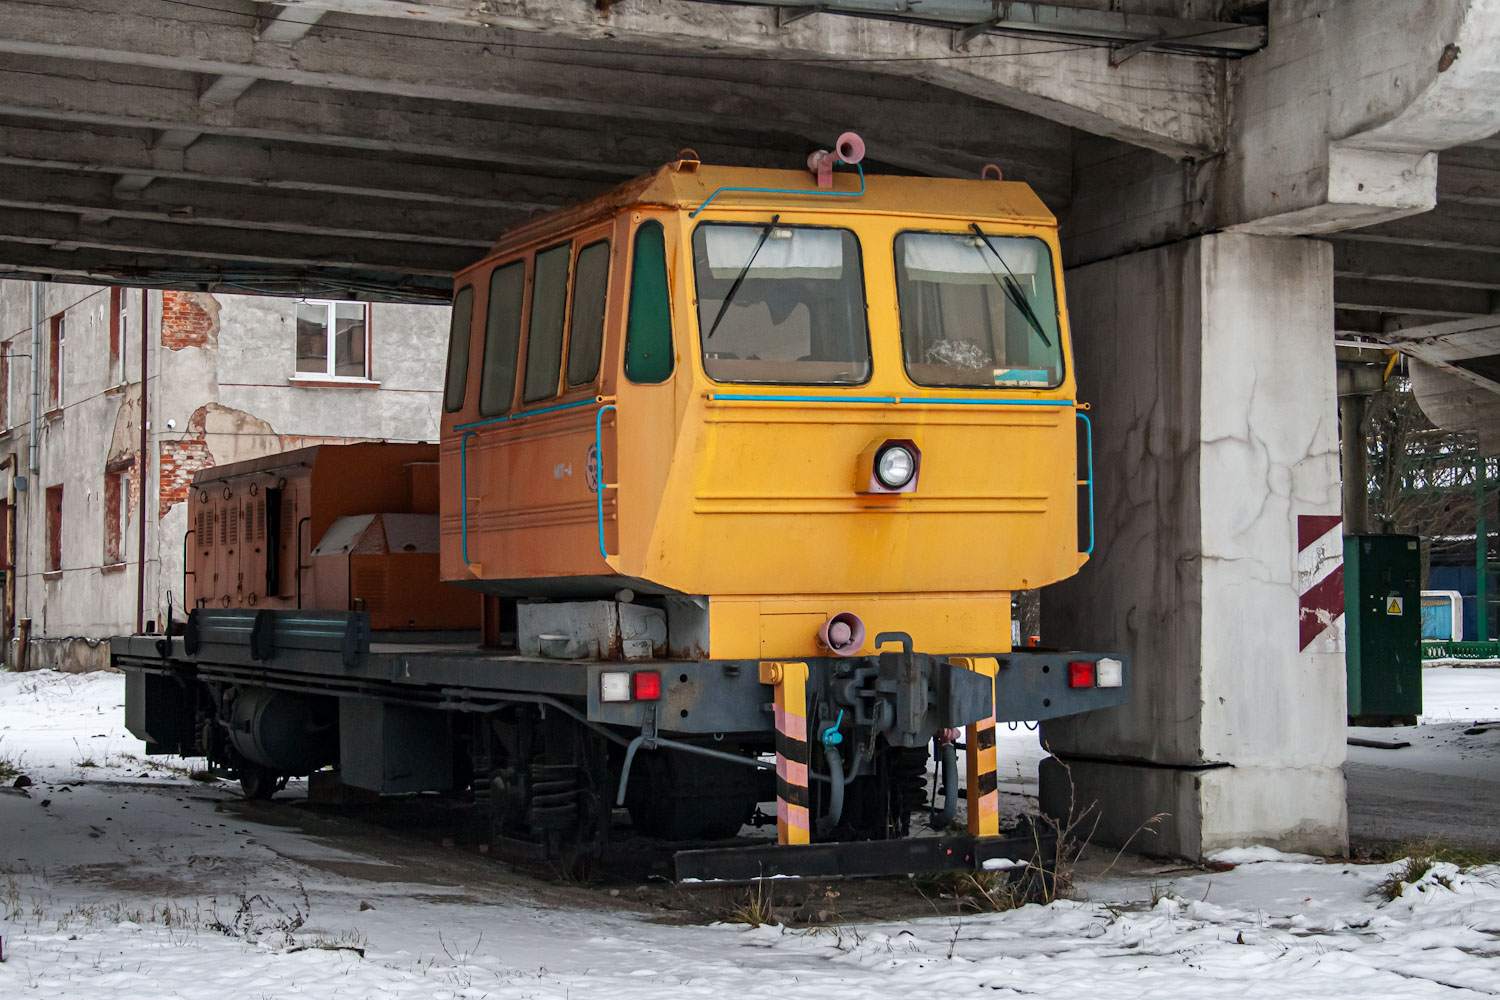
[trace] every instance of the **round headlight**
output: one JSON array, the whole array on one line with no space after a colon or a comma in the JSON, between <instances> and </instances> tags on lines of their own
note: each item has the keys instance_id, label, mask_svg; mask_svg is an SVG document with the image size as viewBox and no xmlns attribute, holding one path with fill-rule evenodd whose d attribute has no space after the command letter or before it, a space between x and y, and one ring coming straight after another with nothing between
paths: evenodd
<instances>
[{"instance_id":1,"label":"round headlight","mask_svg":"<svg viewBox=\"0 0 1500 1000\"><path fill-rule=\"evenodd\" d=\"M914 454L907 448L900 445L892 445L881 451L875 460L875 473L880 483L888 489L899 489L907 485L913 478L916 466Z\"/></svg>"}]
</instances>

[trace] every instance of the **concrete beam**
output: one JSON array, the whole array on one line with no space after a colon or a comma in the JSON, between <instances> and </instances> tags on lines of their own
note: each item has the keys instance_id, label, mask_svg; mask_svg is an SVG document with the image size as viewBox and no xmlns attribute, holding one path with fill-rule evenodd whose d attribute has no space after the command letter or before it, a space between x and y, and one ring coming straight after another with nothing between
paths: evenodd
<instances>
[{"instance_id":1,"label":"concrete beam","mask_svg":"<svg viewBox=\"0 0 1500 1000\"><path fill-rule=\"evenodd\" d=\"M60 128L22 118L0 122L0 164L87 173L122 174L243 186L266 192L286 191L379 198L399 202L433 203L499 211L531 212L590 197L602 190L607 182L484 169L476 164L450 164L393 155L373 156L321 149L302 144L279 144L208 135L175 156L163 156L145 131L73 125Z\"/></svg>"},{"instance_id":2,"label":"concrete beam","mask_svg":"<svg viewBox=\"0 0 1500 1000\"><path fill-rule=\"evenodd\" d=\"M678 72L671 59L635 56L605 68L522 60L501 45L475 46L471 38L427 38L415 32L373 34L319 27L313 43L292 49L255 40L246 15L210 13L151 0L63 0L63 4L15 0L0 6L0 53L143 67L213 76L247 77L308 87L518 109L549 114L590 115L620 121L666 122L683 127L681 144L696 143L696 132L731 127L740 131L802 136L805 142L826 144L852 121L870 121L870 141L879 159L922 172L944 174L955 169L948 155L924 156L911 147L931 146L940 136L994 134L1020 123L1006 113L967 101L940 103L896 99L880 105L833 90L821 90L816 101L788 100L787 90L750 82L720 89ZM901 130L883 128L891 120L903 121Z\"/></svg>"},{"instance_id":3,"label":"concrete beam","mask_svg":"<svg viewBox=\"0 0 1500 1000\"><path fill-rule=\"evenodd\" d=\"M0 165L0 207L77 213L91 219L129 219L174 225L341 237L452 247L483 255L504 229L524 217L518 212L480 212L471 207L441 206L429 203L406 203L348 196L333 200L317 193L285 192L272 200L240 187L228 187L175 180L160 180L140 197L123 201L115 196L107 176L59 173L43 169Z\"/></svg>"},{"instance_id":4,"label":"concrete beam","mask_svg":"<svg viewBox=\"0 0 1500 1000\"><path fill-rule=\"evenodd\" d=\"M1442 317L1481 316L1492 313L1500 303L1494 292L1487 289L1463 288L1422 284L1367 280L1356 278L1339 278L1334 282L1334 300L1336 309Z\"/></svg>"},{"instance_id":5,"label":"concrete beam","mask_svg":"<svg viewBox=\"0 0 1500 1000\"><path fill-rule=\"evenodd\" d=\"M1282 235L1331 233L1413 215L1436 205L1438 178L1434 153L1500 132L1500 73L1494 73L1494 54L1500 47L1500 0L1461 0L1437 5L1423 0L1373 0L1356 4L1311 0L1301 4L1271 4L1271 47L1236 63L1235 120L1230 152L1226 159L1220 223L1241 231Z\"/></svg>"},{"instance_id":6,"label":"concrete beam","mask_svg":"<svg viewBox=\"0 0 1500 1000\"><path fill-rule=\"evenodd\" d=\"M284 8L271 8L270 16L257 22L256 37L273 44L290 45L305 36L315 24L317 19L310 16L295 18ZM200 93L199 101L209 107L232 105L256 80L250 76L221 76L213 79ZM163 150L180 152L193 144L202 134L188 130L174 130L163 135L159 143ZM115 186L116 196L125 196L141 192L155 179L147 173L121 176Z\"/></svg>"},{"instance_id":7,"label":"concrete beam","mask_svg":"<svg viewBox=\"0 0 1500 1000\"><path fill-rule=\"evenodd\" d=\"M80 248L129 253L140 252L182 259L302 268L339 268L399 276L410 275L446 278L484 255L475 248L418 245L413 243L280 233L214 226L186 226L131 219L92 220L70 213L0 208L0 240L29 244L58 251Z\"/></svg>"},{"instance_id":8,"label":"concrete beam","mask_svg":"<svg viewBox=\"0 0 1500 1000\"><path fill-rule=\"evenodd\" d=\"M261 265L237 262L229 264L165 254L83 248L63 251L32 243L13 242L0 236L0 277L23 280L48 280L141 287L281 295L325 295L383 301L427 303L448 301L451 297L450 277L402 275L399 279L366 271L292 265Z\"/></svg>"},{"instance_id":9,"label":"concrete beam","mask_svg":"<svg viewBox=\"0 0 1500 1000\"><path fill-rule=\"evenodd\" d=\"M37 63L16 58L0 68L0 115L162 131L185 127L208 134L400 154L471 161L526 170L616 181L652 169L671 159L680 145L662 138L624 133L600 134L597 130L569 124L543 124L497 117L489 110L447 105L439 115L429 102L321 91L280 84L263 84L229 109L204 109L197 102L193 76L121 67L97 77L51 75L45 88L36 86ZM759 165L785 162L785 153L718 141L716 137L698 145L704 156Z\"/></svg>"},{"instance_id":10,"label":"concrete beam","mask_svg":"<svg viewBox=\"0 0 1500 1000\"><path fill-rule=\"evenodd\" d=\"M798 162L810 145L786 135L774 143L736 131L734 122L677 132L669 124L633 122L622 128L602 129L594 119L522 112L263 83L228 109L206 109L196 100L196 78L190 74L108 65L99 74L83 75L75 66L16 56L0 68L0 115L159 131L179 130L285 143L302 143L422 157L464 160L533 173L614 182L648 171L671 159L690 135L694 146L708 161L759 166L785 166ZM1044 137L1019 138L1002 161L1009 177L1028 180L1057 211L1066 205L1068 144L1047 145ZM983 158L944 149L918 149L908 142L907 155L949 175L977 176ZM877 169L889 151L876 146L870 156ZM171 150L157 149L159 162L174 163ZM48 75L47 87L36 86L38 73Z\"/></svg>"},{"instance_id":11,"label":"concrete beam","mask_svg":"<svg viewBox=\"0 0 1500 1000\"><path fill-rule=\"evenodd\" d=\"M1333 241L1335 276L1405 283L1415 283L1495 290L1500 289L1500 255L1417 246L1410 244L1338 239Z\"/></svg>"},{"instance_id":12,"label":"concrete beam","mask_svg":"<svg viewBox=\"0 0 1500 1000\"><path fill-rule=\"evenodd\" d=\"M1440 203L1434 211L1397 221L1351 231L1343 235L1350 240L1373 241L1500 254L1500 207L1457 203Z\"/></svg>"}]
</instances>

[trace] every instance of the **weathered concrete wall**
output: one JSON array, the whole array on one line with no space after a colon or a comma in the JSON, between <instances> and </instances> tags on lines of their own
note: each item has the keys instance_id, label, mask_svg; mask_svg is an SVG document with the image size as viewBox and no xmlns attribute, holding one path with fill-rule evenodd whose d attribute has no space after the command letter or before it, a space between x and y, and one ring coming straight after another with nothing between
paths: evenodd
<instances>
[{"instance_id":1,"label":"weathered concrete wall","mask_svg":"<svg viewBox=\"0 0 1500 1000\"><path fill-rule=\"evenodd\" d=\"M65 316L64 407L41 420L34 477L27 469L33 368L31 354L31 283L0 281L0 341L10 340L11 427L0 432L0 459L12 453L29 487L17 497L16 618L32 620L30 665L89 670L107 664L107 650L97 640L133 630L136 623L140 489L147 490L146 620L161 623L170 604L183 616L182 555L187 487L198 469L312 443L353 439L435 440L448 311L439 307L374 305L371 316L372 374L370 385L310 388L295 381L294 300L172 292L145 292L149 375L147 473L143 480L134 470L140 447L141 291L130 290L124 379L110 368L109 288L53 284L44 286L43 345L39 370L43 394L47 385L47 334L52 315ZM127 516L119 534L120 560L106 565L106 472L128 466L132 476ZM60 572L46 572L46 487L63 485L63 564Z\"/></svg>"},{"instance_id":2,"label":"weathered concrete wall","mask_svg":"<svg viewBox=\"0 0 1500 1000\"><path fill-rule=\"evenodd\" d=\"M1124 647L1134 659L1134 686L1128 707L1048 724L1043 740L1070 761L1081 797L1110 803L1100 834L1119 841L1157 811L1173 814L1150 849L1193 857L1223 847L1259 841L1335 854L1346 846L1342 786L1344 691L1341 637L1335 632L1299 649L1298 515L1338 515L1340 502L1332 347L1332 251L1319 242L1225 234L1195 239L1075 269L1068 288L1082 398L1094 404L1099 546L1082 574L1043 593L1044 632L1087 648ZM1044 774L1044 797L1055 806L1064 792L1055 765Z\"/></svg>"},{"instance_id":3,"label":"weathered concrete wall","mask_svg":"<svg viewBox=\"0 0 1500 1000\"><path fill-rule=\"evenodd\" d=\"M107 652L96 640L135 620L135 559L106 561L105 472L120 424L135 429L128 391L110 372L110 294L107 288L57 284L44 286L41 355L32 359L31 284L5 281L0 297L0 336L10 341L10 427L0 438L0 453L13 454L29 488L17 495L16 618L31 620L31 665L78 670L107 665ZM65 343L62 370L63 407L48 412L50 319L58 314L64 316ZM46 490L59 485L63 491L61 568L47 571ZM34 474L27 468L33 372L41 373L42 410ZM121 532L123 539L134 540L138 524L133 501ZM137 496L138 480L132 471L131 497ZM134 317L139 317L139 292L134 292Z\"/></svg>"}]
</instances>

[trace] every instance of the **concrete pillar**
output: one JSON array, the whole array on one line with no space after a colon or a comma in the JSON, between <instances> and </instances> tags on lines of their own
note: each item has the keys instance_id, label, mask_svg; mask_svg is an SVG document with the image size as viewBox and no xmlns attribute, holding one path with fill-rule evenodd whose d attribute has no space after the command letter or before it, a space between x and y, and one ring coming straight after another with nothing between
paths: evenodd
<instances>
[{"instance_id":1,"label":"concrete pillar","mask_svg":"<svg viewBox=\"0 0 1500 1000\"><path fill-rule=\"evenodd\" d=\"M1094 405L1099 547L1079 575L1043 594L1044 637L1091 649L1125 648L1134 662L1130 705L1045 725L1042 740L1069 768L1049 758L1042 771L1042 804L1054 813L1067 810L1070 771L1077 811L1099 802L1098 841L1120 844L1154 814L1167 813L1156 834L1135 842L1150 853L1198 858L1217 849L1253 843L1333 855L1346 850L1343 631L1334 626L1299 649L1298 516L1338 516L1341 498L1333 330L1331 249L1313 240L1228 233L1196 238L1075 268L1067 275L1081 398Z\"/></svg>"}]
</instances>

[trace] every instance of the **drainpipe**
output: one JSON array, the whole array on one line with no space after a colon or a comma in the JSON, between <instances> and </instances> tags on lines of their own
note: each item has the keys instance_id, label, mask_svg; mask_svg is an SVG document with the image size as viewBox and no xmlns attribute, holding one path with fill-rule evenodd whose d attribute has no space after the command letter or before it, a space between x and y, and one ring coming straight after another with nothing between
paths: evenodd
<instances>
[{"instance_id":1,"label":"drainpipe","mask_svg":"<svg viewBox=\"0 0 1500 1000\"><path fill-rule=\"evenodd\" d=\"M17 564L16 521L16 505L17 493L15 480L17 472L15 454L13 452L0 461L0 469L8 471L6 498L5 529L6 547L5 556L7 568L5 580L3 604L3 633L8 641L14 626L15 610L15 577Z\"/></svg>"},{"instance_id":2,"label":"drainpipe","mask_svg":"<svg viewBox=\"0 0 1500 1000\"><path fill-rule=\"evenodd\" d=\"M136 634L144 633L146 563L147 545L148 455L148 331L149 325L148 312L149 290L143 289L140 325L140 433L137 466L138 492L138 545Z\"/></svg>"},{"instance_id":3,"label":"drainpipe","mask_svg":"<svg viewBox=\"0 0 1500 1000\"><path fill-rule=\"evenodd\" d=\"M42 374L42 334L43 288L41 281L32 281L32 342L31 349L32 371L32 382L29 437L28 442L28 467L33 478L39 474L39 439L41 398L40 385Z\"/></svg>"}]
</instances>

